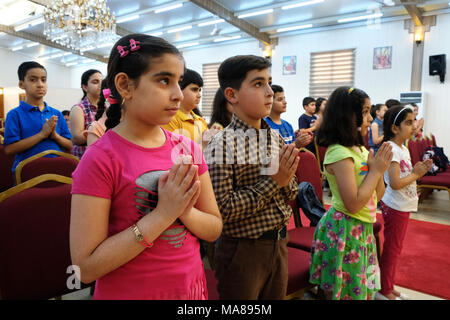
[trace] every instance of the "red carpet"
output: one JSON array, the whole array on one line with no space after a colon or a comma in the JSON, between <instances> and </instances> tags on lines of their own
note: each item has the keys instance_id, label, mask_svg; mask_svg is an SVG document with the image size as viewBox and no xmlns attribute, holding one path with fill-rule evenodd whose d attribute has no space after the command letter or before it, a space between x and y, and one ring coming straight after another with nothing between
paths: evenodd
<instances>
[{"instance_id":1,"label":"red carpet","mask_svg":"<svg viewBox=\"0 0 450 320\"><path fill-rule=\"evenodd\" d=\"M445 299L450 299L450 226L410 219L406 235L402 252L397 270L395 281L396 285ZM383 239L383 235L380 231L380 238ZM382 216L378 214L378 218L382 220Z\"/></svg>"}]
</instances>

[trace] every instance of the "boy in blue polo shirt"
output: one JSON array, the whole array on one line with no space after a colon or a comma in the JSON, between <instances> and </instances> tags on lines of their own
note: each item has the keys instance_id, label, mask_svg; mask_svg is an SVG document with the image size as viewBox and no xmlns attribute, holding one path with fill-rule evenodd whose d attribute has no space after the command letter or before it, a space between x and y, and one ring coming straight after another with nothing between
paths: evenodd
<instances>
[{"instance_id":1,"label":"boy in blue polo shirt","mask_svg":"<svg viewBox=\"0 0 450 320\"><path fill-rule=\"evenodd\" d=\"M280 118L282 113L286 112L286 108L287 104L285 97L283 88L278 85L271 85L272 90L274 93L273 102L271 110L270 115L264 119L271 128L278 131L283 138L286 144L290 144L295 142L295 146L298 148L304 147L312 141L313 135L309 133L299 132L301 131L294 132L293 127L286 121Z\"/></svg>"},{"instance_id":2,"label":"boy in blue polo shirt","mask_svg":"<svg viewBox=\"0 0 450 320\"><path fill-rule=\"evenodd\" d=\"M66 122L61 112L48 106L44 99L47 92L47 75L46 70L43 66L36 62L24 62L18 67L19 87L25 91L26 95L25 101L21 101L19 106L8 112L5 124L4 149L6 154L10 155L15 154L15 160L12 169L14 174L17 165L23 160L43 151L50 150L62 151L62 149L69 150L72 148L71 135Z\"/></svg>"}]
</instances>

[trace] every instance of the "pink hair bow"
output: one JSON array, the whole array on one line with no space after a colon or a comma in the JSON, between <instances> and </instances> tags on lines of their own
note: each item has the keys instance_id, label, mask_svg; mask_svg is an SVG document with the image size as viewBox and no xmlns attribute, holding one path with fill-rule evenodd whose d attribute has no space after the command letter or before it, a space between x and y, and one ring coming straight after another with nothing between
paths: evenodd
<instances>
[{"instance_id":1,"label":"pink hair bow","mask_svg":"<svg viewBox=\"0 0 450 320\"><path fill-rule=\"evenodd\" d=\"M138 41L133 40L135 39L130 39L130 50L132 51L136 51L140 49L140 45L139 47L140 42Z\"/></svg>"},{"instance_id":2,"label":"pink hair bow","mask_svg":"<svg viewBox=\"0 0 450 320\"><path fill-rule=\"evenodd\" d=\"M118 104L119 102L120 101L111 97L111 90L109 89L105 89L102 91L105 98L106 99L109 101L110 105L114 104Z\"/></svg>"},{"instance_id":3,"label":"pink hair bow","mask_svg":"<svg viewBox=\"0 0 450 320\"><path fill-rule=\"evenodd\" d=\"M131 50L133 52L138 50L142 47L139 46L140 42L133 39L130 39L130 46L129 51L127 46L117 46L117 49L119 53L121 58L122 58L128 55Z\"/></svg>"}]
</instances>

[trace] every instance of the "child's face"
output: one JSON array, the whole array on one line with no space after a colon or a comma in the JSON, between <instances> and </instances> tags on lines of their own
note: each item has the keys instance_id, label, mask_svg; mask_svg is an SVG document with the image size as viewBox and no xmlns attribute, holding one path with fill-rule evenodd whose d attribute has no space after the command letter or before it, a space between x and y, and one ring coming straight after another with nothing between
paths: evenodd
<instances>
[{"instance_id":1,"label":"child's face","mask_svg":"<svg viewBox=\"0 0 450 320\"><path fill-rule=\"evenodd\" d=\"M276 92L273 99L272 112L278 113L280 114L286 112L286 108L287 104L285 97L284 92Z\"/></svg>"},{"instance_id":2,"label":"child's face","mask_svg":"<svg viewBox=\"0 0 450 320\"><path fill-rule=\"evenodd\" d=\"M184 97L181 103L184 109L191 111L195 108L197 108L200 102L201 96L201 88L197 84L191 83L182 91Z\"/></svg>"},{"instance_id":3,"label":"child's face","mask_svg":"<svg viewBox=\"0 0 450 320\"><path fill-rule=\"evenodd\" d=\"M269 69L256 70L256 69L248 72L245 79L243 81L239 90L234 90L234 98L230 100L234 104L248 117L254 119L261 119L269 115L272 107L274 94L270 86L271 80Z\"/></svg>"},{"instance_id":4,"label":"child's face","mask_svg":"<svg viewBox=\"0 0 450 320\"><path fill-rule=\"evenodd\" d=\"M310 102L309 104L304 106L304 108L307 114L309 115L313 115L315 112L316 107L316 103L314 102Z\"/></svg>"},{"instance_id":5,"label":"child's face","mask_svg":"<svg viewBox=\"0 0 450 320\"><path fill-rule=\"evenodd\" d=\"M384 119L384 116L387 110L387 108L384 104L377 112L376 110L377 117L382 120Z\"/></svg>"},{"instance_id":6,"label":"child's face","mask_svg":"<svg viewBox=\"0 0 450 320\"><path fill-rule=\"evenodd\" d=\"M95 97L99 97L100 95L101 87L101 83L103 79L103 75L99 73L95 73L90 76L90 77L87 85L82 85L83 90L90 96Z\"/></svg>"},{"instance_id":7,"label":"child's face","mask_svg":"<svg viewBox=\"0 0 450 320\"><path fill-rule=\"evenodd\" d=\"M371 106L370 99L366 98L362 110L362 117L363 119L361 127L361 133L363 137L367 134L367 131L370 126L373 119L370 113Z\"/></svg>"},{"instance_id":8,"label":"child's face","mask_svg":"<svg viewBox=\"0 0 450 320\"><path fill-rule=\"evenodd\" d=\"M416 119L418 115L418 107L414 107L414 109L413 114Z\"/></svg>"},{"instance_id":9,"label":"child's face","mask_svg":"<svg viewBox=\"0 0 450 320\"><path fill-rule=\"evenodd\" d=\"M180 56L172 54L165 54L160 57L151 59L151 68L139 78L139 84L133 83L130 90L129 97L124 97L126 102L125 108L127 118L131 118L143 122L147 125L163 125L169 123L179 108L180 103L183 99L183 94L179 86L179 82L184 72L184 61Z\"/></svg>"},{"instance_id":10,"label":"child's face","mask_svg":"<svg viewBox=\"0 0 450 320\"><path fill-rule=\"evenodd\" d=\"M396 137L400 138L403 141L412 138L413 135L415 130L414 118L414 114L412 113L407 113L407 114L406 118L402 121L398 127L394 125L393 126L393 131Z\"/></svg>"},{"instance_id":11,"label":"child's face","mask_svg":"<svg viewBox=\"0 0 450 320\"><path fill-rule=\"evenodd\" d=\"M41 68L34 68L29 70L28 70L23 81L19 81L19 87L25 90L28 97L36 100L43 99L47 92L47 74L45 70Z\"/></svg>"},{"instance_id":12,"label":"child's face","mask_svg":"<svg viewBox=\"0 0 450 320\"><path fill-rule=\"evenodd\" d=\"M322 103L320 107L320 112L323 113L325 109L327 101L328 100L324 100L323 102L322 100Z\"/></svg>"}]
</instances>

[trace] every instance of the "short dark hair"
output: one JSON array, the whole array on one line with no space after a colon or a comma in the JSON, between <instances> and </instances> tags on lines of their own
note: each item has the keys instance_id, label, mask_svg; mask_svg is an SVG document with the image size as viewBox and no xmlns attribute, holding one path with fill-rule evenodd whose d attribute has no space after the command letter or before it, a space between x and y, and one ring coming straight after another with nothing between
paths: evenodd
<instances>
[{"instance_id":1,"label":"short dark hair","mask_svg":"<svg viewBox=\"0 0 450 320\"><path fill-rule=\"evenodd\" d=\"M193 83L194 84L198 85L199 87L203 87L203 80L200 74L193 70L189 69L187 69L184 74L182 79L179 84L179 85L182 91L183 90L189 85Z\"/></svg>"},{"instance_id":2,"label":"short dark hair","mask_svg":"<svg viewBox=\"0 0 450 320\"><path fill-rule=\"evenodd\" d=\"M272 83L271 88L274 93L275 96L275 93L281 92L285 92L284 91L282 87L278 85L273 84Z\"/></svg>"},{"instance_id":3,"label":"short dark hair","mask_svg":"<svg viewBox=\"0 0 450 320\"><path fill-rule=\"evenodd\" d=\"M43 66L37 62L33 61L29 61L21 64L18 68L18 77L20 81L24 81L28 70L36 68L40 68L47 72L44 66Z\"/></svg>"},{"instance_id":4,"label":"short dark hair","mask_svg":"<svg viewBox=\"0 0 450 320\"><path fill-rule=\"evenodd\" d=\"M68 117L70 115L70 111L68 110L64 110L63 112L62 110L62 115L65 116L67 115Z\"/></svg>"},{"instance_id":5,"label":"short dark hair","mask_svg":"<svg viewBox=\"0 0 450 320\"><path fill-rule=\"evenodd\" d=\"M405 119L408 113L413 113L413 110L411 108L402 106L403 105L398 105L392 107L386 111L383 122L383 130L384 136L383 141L388 141L392 139L395 135L392 131L392 125L399 126L401 122ZM395 124L394 122L395 119Z\"/></svg>"},{"instance_id":6,"label":"short dark hair","mask_svg":"<svg viewBox=\"0 0 450 320\"><path fill-rule=\"evenodd\" d=\"M362 90L348 87L339 87L333 91L327 103L323 116L323 122L317 131L316 137L318 145L326 147L335 144L339 144L348 147L364 145L363 137L358 129L362 124L363 120L362 111L365 100L370 97Z\"/></svg>"},{"instance_id":7,"label":"short dark hair","mask_svg":"<svg viewBox=\"0 0 450 320\"><path fill-rule=\"evenodd\" d=\"M218 75L220 86L223 92L228 87L239 90L244 80L249 72L253 70L261 70L266 69L271 67L271 61L261 56L247 55L238 55L229 58L224 61L220 66L218 70Z\"/></svg>"},{"instance_id":8,"label":"short dark hair","mask_svg":"<svg viewBox=\"0 0 450 320\"><path fill-rule=\"evenodd\" d=\"M312 102L316 102L316 100L314 98L310 97L305 97L303 100L302 105L303 103L303 106L309 105Z\"/></svg>"},{"instance_id":9,"label":"short dark hair","mask_svg":"<svg viewBox=\"0 0 450 320\"><path fill-rule=\"evenodd\" d=\"M387 107L389 109L394 106L402 105L401 102L395 99L388 99L385 103L385 104Z\"/></svg>"}]
</instances>

